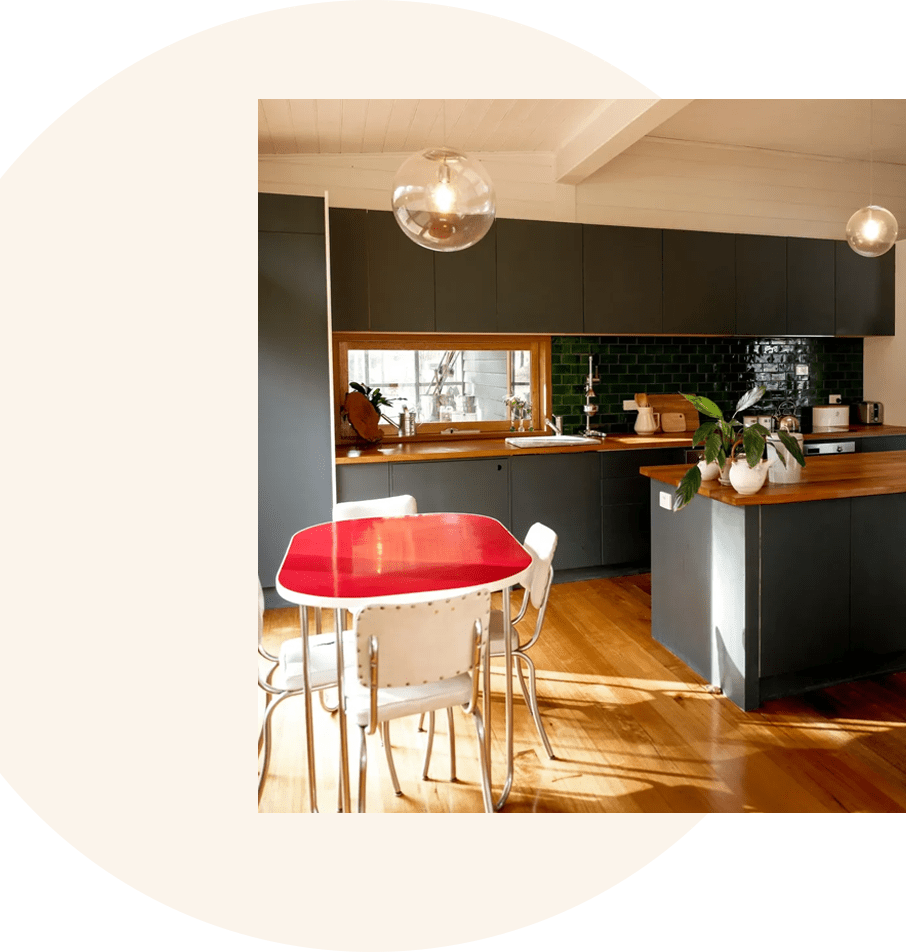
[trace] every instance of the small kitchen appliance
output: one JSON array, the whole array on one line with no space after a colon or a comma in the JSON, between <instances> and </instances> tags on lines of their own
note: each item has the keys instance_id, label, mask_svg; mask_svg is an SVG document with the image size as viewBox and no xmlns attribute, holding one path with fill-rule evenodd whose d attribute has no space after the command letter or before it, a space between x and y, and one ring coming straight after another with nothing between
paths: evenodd
<instances>
[{"instance_id":1,"label":"small kitchen appliance","mask_svg":"<svg viewBox=\"0 0 906 952\"><path fill-rule=\"evenodd\" d=\"M848 406L840 404L813 406L812 411L812 426L814 432L831 428L848 428L850 411Z\"/></svg>"},{"instance_id":2,"label":"small kitchen appliance","mask_svg":"<svg viewBox=\"0 0 906 952\"><path fill-rule=\"evenodd\" d=\"M857 404L857 409L858 419L861 424L883 424L883 404L879 402L872 402L870 401Z\"/></svg>"}]
</instances>

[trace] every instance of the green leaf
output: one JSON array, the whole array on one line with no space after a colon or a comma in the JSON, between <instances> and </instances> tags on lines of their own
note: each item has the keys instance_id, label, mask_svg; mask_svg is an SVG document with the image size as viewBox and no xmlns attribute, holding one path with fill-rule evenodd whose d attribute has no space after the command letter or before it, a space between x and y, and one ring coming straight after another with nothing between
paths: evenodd
<instances>
[{"instance_id":1,"label":"green leaf","mask_svg":"<svg viewBox=\"0 0 906 952\"><path fill-rule=\"evenodd\" d=\"M746 392L739 400L734 411L734 416L741 411L753 405L761 400L767 390L763 385L759 385Z\"/></svg>"},{"instance_id":2,"label":"green leaf","mask_svg":"<svg viewBox=\"0 0 906 952\"><path fill-rule=\"evenodd\" d=\"M743 435L743 446L745 451L747 463L750 467L754 468L762 458L765 447L765 438L754 425L745 429Z\"/></svg>"},{"instance_id":3,"label":"green leaf","mask_svg":"<svg viewBox=\"0 0 906 952\"><path fill-rule=\"evenodd\" d=\"M699 412L707 416L717 419L722 419L723 414L719 407L712 401L707 398L695 395L681 394L680 395L690 402Z\"/></svg>"},{"instance_id":4,"label":"green leaf","mask_svg":"<svg viewBox=\"0 0 906 952\"><path fill-rule=\"evenodd\" d=\"M797 440L786 431L782 430L777 432L780 440L790 453L790 454L803 468L806 464L804 456ZM785 466L787 461L783 460Z\"/></svg>"},{"instance_id":5,"label":"green leaf","mask_svg":"<svg viewBox=\"0 0 906 952\"><path fill-rule=\"evenodd\" d=\"M747 429L758 431L763 437L767 438L771 435L771 431L767 429L767 428L760 424L753 424Z\"/></svg>"},{"instance_id":6,"label":"green leaf","mask_svg":"<svg viewBox=\"0 0 906 952\"><path fill-rule=\"evenodd\" d=\"M704 443L713 432L716 426L716 422L706 422L700 426L693 436L693 446L696 446L700 443Z\"/></svg>"},{"instance_id":7,"label":"green leaf","mask_svg":"<svg viewBox=\"0 0 906 952\"><path fill-rule=\"evenodd\" d=\"M354 390L359 392L367 396L369 395L371 388L366 387L356 382L350 381L350 387Z\"/></svg>"},{"instance_id":8,"label":"green leaf","mask_svg":"<svg viewBox=\"0 0 906 952\"><path fill-rule=\"evenodd\" d=\"M674 500L673 507L674 511L678 511L686 506L697 493L701 485L701 472L697 465L689 469L682 479L674 494Z\"/></svg>"},{"instance_id":9,"label":"green leaf","mask_svg":"<svg viewBox=\"0 0 906 952\"><path fill-rule=\"evenodd\" d=\"M707 462L713 462L717 460L718 456L723 450L723 443L720 434L716 432L712 432L705 444L705 458Z\"/></svg>"}]
</instances>

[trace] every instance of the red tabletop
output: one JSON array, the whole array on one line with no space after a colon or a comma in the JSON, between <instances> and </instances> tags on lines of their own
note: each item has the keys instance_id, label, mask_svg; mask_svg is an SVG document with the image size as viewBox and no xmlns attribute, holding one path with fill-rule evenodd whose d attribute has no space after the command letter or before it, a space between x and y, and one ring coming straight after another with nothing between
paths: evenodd
<instances>
[{"instance_id":1,"label":"red tabletop","mask_svg":"<svg viewBox=\"0 0 906 952\"><path fill-rule=\"evenodd\" d=\"M383 518L372 518L338 521L310 527L294 535L278 572L277 589L288 601L324 607L342 607L350 601L402 601L404 596L427 592L487 588L495 591L523 580L532 558L498 520L478 515L445 513Z\"/></svg>"}]
</instances>

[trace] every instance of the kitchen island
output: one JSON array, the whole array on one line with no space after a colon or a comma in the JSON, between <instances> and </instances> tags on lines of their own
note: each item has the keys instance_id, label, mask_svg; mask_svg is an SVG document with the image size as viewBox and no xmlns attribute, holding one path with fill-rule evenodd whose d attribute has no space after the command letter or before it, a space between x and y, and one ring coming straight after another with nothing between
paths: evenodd
<instances>
[{"instance_id":1,"label":"kitchen island","mask_svg":"<svg viewBox=\"0 0 906 952\"><path fill-rule=\"evenodd\" d=\"M673 493L687 466L641 467L640 472L651 479L652 636L746 711L757 708L765 701L867 676L906 669L906 451L809 458L798 484L768 484L758 493L745 497L715 481L706 483L685 509L672 512Z\"/></svg>"}]
</instances>

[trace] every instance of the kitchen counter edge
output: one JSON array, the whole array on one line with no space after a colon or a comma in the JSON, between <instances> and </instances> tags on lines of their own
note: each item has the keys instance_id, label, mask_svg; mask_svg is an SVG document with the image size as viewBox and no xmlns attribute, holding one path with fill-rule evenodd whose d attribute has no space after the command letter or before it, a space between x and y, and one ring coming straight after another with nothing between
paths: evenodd
<instances>
[{"instance_id":1,"label":"kitchen counter edge","mask_svg":"<svg viewBox=\"0 0 906 952\"><path fill-rule=\"evenodd\" d=\"M797 483L783 484L766 482L762 489L751 495L741 495L732 488L723 486L716 480L703 482L698 494L720 502L734 506L768 505L906 493L906 450L873 452L823 457L809 457ZM656 481L677 487L689 467L683 466L645 466L640 468L640 473Z\"/></svg>"},{"instance_id":2,"label":"kitchen counter edge","mask_svg":"<svg viewBox=\"0 0 906 952\"><path fill-rule=\"evenodd\" d=\"M391 462L413 462L446 459L457 459L546 454L597 452L610 452L680 448L688 449L692 447L692 431L673 434L659 434L649 437L639 436L633 433L608 434L601 443L572 446L521 448L508 445L504 438L461 440L442 440L406 442L388 441L370 446L341 445L336 447L335 460L338 465ZM841 440L906 435L906 426L884 425L863 425L840 431L804 434L804 441Z\"/></svg>"}]
</instances>

